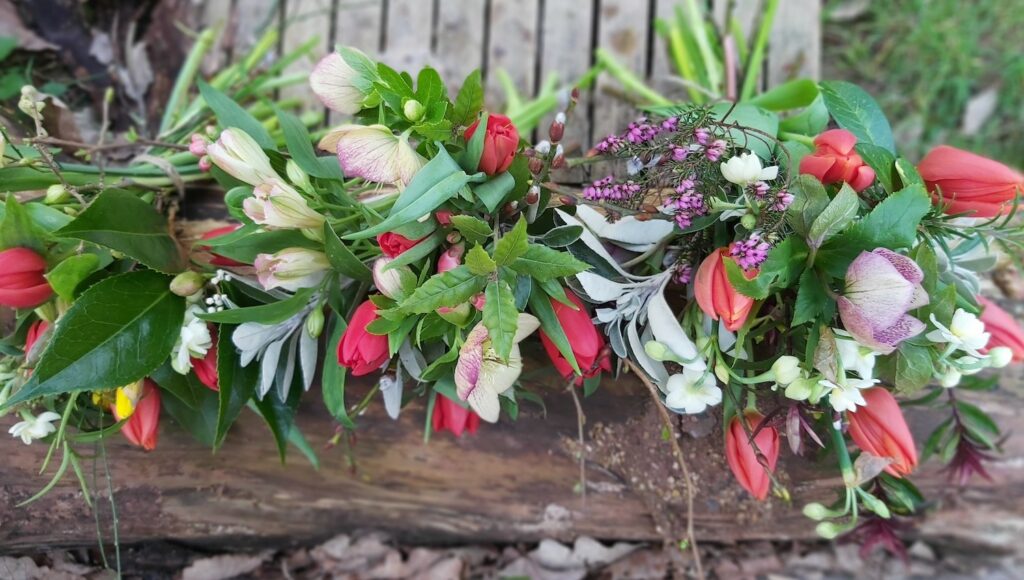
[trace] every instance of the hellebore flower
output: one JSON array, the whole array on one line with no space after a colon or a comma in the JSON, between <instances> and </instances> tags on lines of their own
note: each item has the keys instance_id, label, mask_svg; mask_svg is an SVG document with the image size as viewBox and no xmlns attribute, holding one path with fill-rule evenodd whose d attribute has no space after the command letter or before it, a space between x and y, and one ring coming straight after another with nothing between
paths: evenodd
<instances>
[{"instance_id":1,"label":"hellebore flower","mask_svg":"<svg viewBox=\"0 0 1024 580\"><path fill-rule=\"evenodd\" d=\"M231 127L224 130L216 142L207 146L207 154L216 166L237 179L254 186L272 180L280 179L271 166L269 158L256 141L245 132L240 129Z\"/></svg>"},{"instance_id":2,"label":"hellebore flower","mask_svg":"<svg viewBox=\"0 0 1024 580\"><path fill-rule=\"evenodd\" d=\"M694 283L695 297L700 308L713 320L722 320L727 330L734 332L744 325L755 300L738 292L732 285L728 278L725 261L733 259L727 255L729 250L720 248L710 254L699 266ZM757 275L757 270L750 270L744 274L751 277Z\"/></svg>"},{"instance_id":3,"label":"hellebore flower","mask_svg":"<svg viewBox=\"0 0 1024 580\"><path fill-rule=\"evenodd\" d=\"M450 431L457 437L461 437L464 432L475 433L480 425L480 417L473 411L450 399L439 392L435 399L432 416L432 427L435 432L446 430Z\"/></svg>"},{"instance_id":4,"label":"hellebore flower","mask_svg":"<svg viewBox=\"0 0 1024 580\"><path fill-rule=\"evenodd\" d=\"M996 161L952 147L943 145L932 149L922 160L918 167L918 171L925 182L935 203L942 203L947 214L971 213L971 217L989 218L1008 213L1018 192L1024 188L1024 175Z\"/></svg>"},{"instance_id":5,"label":"hellebore flower","mask_svg":"<svg viewBox=\"0 0 1024 580\"><path fill-rule=\"evenodd\" d=\"M372 80L362 76L339 52L333 52L321 59L310 74L310 85L312 90L326 107L334 111L348 115L355 114L361 110L367 95L372 88ZM346 48L358 57L367 58L361 52L353 48Z\"/></svg>"},{"instance_id":6,"label":"hellebore flower","mask_svg":"<svg viewBox=\"0 0 1024 580\"><path fill-rule=\"evenodd\" d=\"M831 129L820 134L813 140L816 148L813 153L805 156L801 161L799 169L800 174L808 174L815 177L824 184L845 182L857 192L864 190L875 181L875 172L855 151L857 139L852 133L844 129Z\"/></svg>"},{"instance_id":7,"label":"hellebore flower","mask_svg":"<svg viewBox=\"0 0 1024 580\"><path fill-rule=\"evenodd\" d=\"M18 437L26 444L30 444L35 440L44 438L56 431L56 426L52 424L55 421L60 421L61 415L51 411L46 411L37 416L34 416L27 412L22 414L23 420L15 424L9 429L9 433L14 437Z\"/></svg>"},{"instance_id":8,"label":"hellebore flower","mask_svg":"<svg viewBox=\"0 0 1024 580\"><path fill-rule=\"evenodd\" d=\"M399 234L391 232L386 232L377 236L377 241L383 254L389 258L395 258L421 242L424 238L413 240Z\"/></svg>"},{"instance_id":9,"label":"hellebore flower","mask_svg":"<svg viewBox=\"0 0 1024 580\"><path fill-rule=\"evenodd\" d=\"M913 437L897 402L889 391L881 387L873 387L862 392L867 404L854 412L848 413L850 435L856 445L864 451L878 457L887 458L893 460L884 470L896 477L902 477L911 473L916 466L918 460Z\"/></svg>"},{"instance_id":10,"label":"hellebore flower","mask_svg":"<svg viewBox=\"0 0 1024 580\"><path fill-rule=\"evenodd\" d=\"M470 332L461 348L455 371L455 380L459 399L468 402L471 408L485 421L492 423L496 422L500 412L499 395L509 389L518 378L522 370L523 364L518 343L538 328L540 324L538 319L531 315L519 313L517 323L517 329L507 362L501 360L492 346L487 329L482 323L478 323Z\"/></svg>"},{"instance_id":11,"label":"hellebore flower","mask_svg":"<svg viewBox=\"0 0 1024 580\"><path fill-rule=\"evenodd\" d=\"M818 381L819 386L827 388L830 404L836 412L855 411L858 406L863 406L867 404L862 391L880 382L876 379L857 379L846 377L840 379L839 384L827 379L822 379Z\"/></svg>"},{"instance_id":12,"label":"hellebore flower","mask_svg":"<svg viewBox=\"0 0 1024 580\"><path fill-rule=\"evenodd\" d=\"M760 181L768 181L776 179L778 175L778 166L763 168L759 157L755 154L744 152L727 160L721 164L721 172L726 181L745 187Z\"/></svg>"},{"instance_id":13,"label":"hellebore flower","mask_svg":"<svg viewBox=\"0 0 1024 580\"><path fill-rule=\"evenodd\" d=\"M926 336L930 341L938 343L946 343L975 357L981 358L980 350L985 348L990 340L990 335L986 330L986 326L983 321L973 314L958 307L948 328L939 322L933 313L930 318L932 323L936 326L936 330L929 332Z\"/></svg>"},{"instance_id":14,"label":"hellebore flower","mask_svg":"<svg viewBox=\"0 0 1024 580\"><path fill-rule=\"evenodd\" d=\"M47 264L44 258L32 250L20 247L15 247L0 252L0 305L12 308L30 308L38 306L50 298L53 293L52 288L44 276Z\"/></svg>"},{"instance_id":15,"label":"hellebore flower","mask_svg":"<svg viewBox=\"0 0 1024 580\"><path fill-rule=\"evenodd\" d=\"M840 361L845 371L856 372L861 379L873 379L877 353L869 348L863 346L846 332L838 329L832 329L837 336L836 344Z\"/></svg>"},{"instance_id":16,"label":"hellebore flower","mask_svg":"<svg viewBox=\"0 0 1024 580\"><path fill-rule=\"evenodd\" d=\"M301 194L280 179L274 178L258 185L254 189L253 196L243 200L243 212L256 223L272 229L320 229L325 218L311 208Z\"/></svg>"},{"instance_id":17,"label":"hellebore flower","mask_svg":"<svg viewBox=\"0 0 1024 580\"><path fill-rule=\"evenodd\" d=\"M478 166L478 170L492 176L507 170L514 158L519 145L519 135L516 128L509 118L503 115L491 113L488 117L482 152ZM479 119L466 130L465 135L467 142L472 139L479 125Z\"/></svg>"},{"instance_id":18,"label":"hellebore flower","mask_svg":"<svg viewBox=\"0 0 1024 580\"><path fill-rule=\"evenodd\" d=\"M706 369L694 369L684 367L682 373L673 374L668 379L665 387L667 392L665 403L667 407L676 412L686 414L696 414L704 412L709 406L716 406L722 402L722 390L717 385L714 375Z\"/></svg>"},{"instance_id":19,"label":"hellebore flower","mask_svg":"<svg viewBox=\"0 0 1024 580\"><path fill-rule=\"evenodd\" d=\"M771 487L771 479L768 472L758 461L757 455L738 416L733 416L726 432L726 458L729 466L739 484L758 500L765 500ZM757 431L754 440L758 450L764 455L770 469L774 470L778 460L780 448L778 431L775 427L765 426L758 431L758 427L764 419L760 413L753 411L744 413L744 419L752 431Z\"/></svg>"},{"instance_id":20,"label":"hellebore flower","mask_svg":"<svg viewBox=\"0 0 1024 580\"><path fill-rule=\"evenodd\" d=\"M606 346L603 335L598 331L580 298L570 291L566 291L566 295L572 303L576 305L576 310L554 299L550 300L555 315L569 340L571 349L582 375L577 378L578 386L584 380L600 375L602 371L611 372L610 354ZM559 374L566 378L571 377L575 372L570 364L543 330L540 330L540 339L545 350Z\"/></svg>"},{"instance_id":21,"label":"hellebore flower","mask_svg":"<svg viewBox=\"0 0 1024 580\"><path fill-rule=\"evenodd\" d=\"M879 248L869 252L862 252L850 265L845 276L845 293L837 300L840 316L846 330L862 345L881 354L890 354L904 340L920 334L925 328L925 324L906 313L928 303L929 299L922 287L923 273L913 260L884 248Z\"/></svg>"},{"instance_id":22,"label":"hellebore flower","mask_svg":"<svg viewBox=\"0 0 1024 580\"><path fill-rule=\"evenodd\" d=\"M301 248L287 248L272 254L258 254L254 264L259 282L267 290L280 287L286 290L294 292L302 288L308 288L317 286L322 282L331 267L327 257L323 252Z\"/></svg>"},{"instance_id":23,"label":"hellebore flower","mask_svg":"<svg viewBox=\"0 0 1024 580\"><path fill-rule=\"evenodd\" d=\"M402 187L408 184L426 161L410 144L407 135L395 136L390 129L383 125L365 125L347 124L334 129L319 142L318 148L336 153L341 167L347 177L359 177L371 182L396 185Z\"/></svg>"},{"instance_id":24,"label":"hellebore flower","mask_svg":"<svg viewBox=\"0 0 1024 580\"><path fill-rule=\"evenodd\" d=\"M1007 347L1012 353L1012 362L1024 362L1024 331L1013 317L991 300L979 295L977 299L984 308L981 314L981 320L990 335L990 339L983 352L999 347Z\"/></svg>"},{"instance_id":25,"label":"hellebore flower","mask_svg":"<svg viewBox=\"0 0 1024 580\"><path fill-rule=\"evenodd\" d=\"M342 335L337 346L337 352L338 364L351 370L353 376L362 376L378 370L382 365L390 359L390 355L387 336L375 335L367 332L366 327L378 318L374 304L368 299L356 309L348 326Z\"/></svg>"},{"instance_id":26,"label":"hellebore flower","mask_svg":"<svg viewBox=\"0 0 1024 580\"><path fill-rule=\"evenodd\" d=\"M148 451L156 449L161 401L158 387L149 378L143 380L125 387L118 388L117 392L116 401L111 410L117 422L128 418L121 428L121 432L131 443Z\"/></svg>"}]
</instances>

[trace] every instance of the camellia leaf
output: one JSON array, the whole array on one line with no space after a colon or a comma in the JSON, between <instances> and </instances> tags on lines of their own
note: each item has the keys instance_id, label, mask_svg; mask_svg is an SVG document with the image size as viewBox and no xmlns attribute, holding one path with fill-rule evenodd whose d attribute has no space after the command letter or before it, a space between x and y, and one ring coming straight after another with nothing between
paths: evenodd
<instances>
[{"instance_id":1,"label":"camellia leaf","mask_svg":"<svg viewBox=\"0 0 1024 580\"><path fill-rule=\"evenodd\" d=\"M493 348L502 361L507 361L514 343L514 338L518 325L518 312L515 306L515 300L511 289L507 283L501 280L489 282L485 291L486 300L483 312L483 323L487 329Z\"/></svg>"},{"instance_id":2,"label":"camellia leaf","mask_svg":"<svg viewBox=\"0 0 1024 580\"><path fill-rule=\"evenodd\" d=\"M74 293L79 284L95 271L101 262L97 255L90 253L84 253L67 257L45 275L55 293L69 303L74 302Z\"/></svg>"},{"instance_id":3,"label":"camellia leaf","mask_svg":"<svg viewBox=\"0 0 1024 580\"><path fill-rule=\"evenodd\" d=\"M333 268L348 277L365 282L372 282L372 273L368 267L356 257L350 249L344 244L330 224L325 221L324 226L324 233L325 251Z\"/></svg>"},{"instance_id":4,"label":"camellia leaf","mask_svg":"<svg viewBox=\"0 0 1024 580\"><path fill-rule=\"evenodd\" d=\"M890 124L878 104L866 91L854 84L844 81L823 81L819 85L826 105L830 113L840 127L848 130L856 136L859 141L874 144L895 154L895 142Z\"/></svg>"},{"instance_id":5,"label":"camellia leaf","mask_svg":"<svg viewBox=\"0 0 1024 580\"><path fill-rule=\"evenodd\" d=\"M414 291L410 297L401 303L400 308L402 312L423 314L433 311L441 307L453 307L467 301L484 287L486 279L471 272L467 266L463 265L443 273L434 275Z\"/></svg>"},{"instance_id":6,"label":"camellia leaf","mask_svg":"<svg viewBox=\"0 0 1024 580\"><path fill-rule=\"evenodd\" d=\"M0 250L16 247L26 247L39 251L43 251L43 232L37 228L28 212L26 207L19 203L15 195L8 195L3 210L2 220L0 220Z\"/></svg>"},{"instance_id":7,"label":"camellia leaf","mask_svg":"<svg viewBox=\"0 0 1024 580\"><path fill-rule=\"evenodd\" d=\"M99 194L76 219L56 232L57 236L84 240L122 253L155 270L168 273L178 273L184 268L184 262L180 249L170 234L166 218L152 206L127 191L111 189Z\"/></svg>"},{"instance_id":8,"label":"camellia leaf","mask_svg":"<svg viewBox=\"0 0 1024 580\"><path fill-rule=\"evenodd\" d=\"M542 331L547 336L570 365L576 374L582 375L568 338L555 312L547 293L536 288L531 294L528 302L530 311L537 317L540 322ZM564 288L562 294L564 295Z\"/></svg>"},{"instance_id":9,"label":"camellia leaf","mask_svg":"<svg viewBox=\"0 0 1024 580\"><path fill-rule=\"evenodd\" d=\"M215 115L219 125L223 128L237 128L243 131L253 138L260 147L264 149L275 150L275 144L267 129L254 117L232 99L226 95L202 80L197 81L201 95Z\"/></svg>"},{"instance_id":10,"label":"camellia leaf","mask_svg":"<svg viewBox=\"0 0 1024 580\"><path fill-rule=\"evenodd\" d=\"M526 223L525 219L521 218L512 230L499 239L496 245L493 255L496 262L499 266L506 266L511 264L521 256L527 252L529 245L527 240Z\"/></svg>"},{"instance_id":11,"label":"camellia leaf","mask_svg":"<svg viewBox=\"0 0 1024 580\"><path fill-rule=\"evenodd\" d=\"M165 364L150 376L163 390L174 395L162 398L162 407L174 420L204 446L214 447L216 442L218 399L217 393L204 386L193 373L182 375L174 371L169 364Z\"/></svg>"},{"instance_id":12,"label":"camellia leaf","mask_svg":"<svg viewBox=\"0 0 1024 580\"><path fill-rule=\"evenodd\" d=\"M467 252L465 260L465 264L472 273L478 275L485 275L493 273L497 270L497 265L494 261L480 245L476 245Z\"/></svg>"},{"instance_id":13,"label":"camellia leaf","mask_svg":"<svg viewBox=\"0 0 1024 580\"><path fill-rule=\"evenodd\" d=\"M220 325L218 339L218 356L217 365L219 390L215 437L213 445L215 449L222 444L230 427L234 423L244 406L254 395L259 378L259 365L242 366L235 346L231 340L235 327L230 325Z\"/></svg>"},{"instance_id":14,"label":"camellia leaf","mask_svg":"<svg viewBox=\"0 0 1024 580\"><path fill-rule=\"evenodd\" d=\"M451 219L453 226L468 240L473 243L482 243L493 233L490 225L486 222L473 216L465 215L454 215Z\"/></svg>"},{"instance_id":15,"label":"camellia leaf","mask_svg":"<svg viewBox=\"0 0 1024 580\"><path fill-rule=\"evenodd\" d=\"M888 193L893 191L895 165L896 159L894 155L888 150L883 147L869 143L857 143L856 150L867 164L874 170L877 178Z\"/></svg>"},{"instance_id":16,"label":"camellia leaf","mask_svg":"<svg viewBox=\"0 0 1024 580\"><path fill-rule=\"evenodd\" d=\"M60 321L30 380L4 404L4 408L42 396L85 390L98 390L122 386L141 379L160 366L167 358L179 335L185 312L185 300L169 292L170 277L153 271L141 270L110 277L94 284L79 297Z\"/></svg>"},{"instance_id":17,"label":"camellia leaf","mask_svg":"<svg viewBox=\"0 0 1024 580\"><path fill-rule=\"evenodd\" d=\"M571 254L536 244L530 244L526 252L511 264L512 269L522 274L527 275L539 280L547 280L570 276L587 270L591 267L586 263L576 259Z\"/></svg>"},{"instance_id":18,"label":"camellia leaf","mask_svg":"<svg viewBox=\"0 0 1024 580\"><path fill-rule=\"evenodd\" d=\"M309 302L310 296L314 293L314 288L302 288L289 298L263 305L229 309L218 312L208 313L200 313L199 317L210 322L234 324L239 324L247 322L256 322L267 325L271 325L283 322L303 309Z\"/></svg>"}]
</instances>

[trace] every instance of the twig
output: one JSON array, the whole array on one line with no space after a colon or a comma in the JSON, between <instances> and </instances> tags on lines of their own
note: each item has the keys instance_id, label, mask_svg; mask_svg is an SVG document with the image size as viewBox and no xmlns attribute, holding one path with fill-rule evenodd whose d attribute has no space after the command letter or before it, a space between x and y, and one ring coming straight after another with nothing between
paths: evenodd
<instances>
[{"instance_id":1,"label":"twig","mask_svg":"<svg viewBox=\"0 0 1024 580\"><path fill-rule=\"evenodd\" d=\"M37 137L29 140L34 143L50 145L62 147L73 147L81 149L91 153L112 150L133 148L143 146L148 146L179 150L183 151L188 150L188 146L179 144L143 138L139 138L131 142L125 142L98 144L94 144L51 137Z\"/></svg>"},{"instance_id":2,"label":"twig","mask_svg":"<svg viewBox=\"0 0 1024 580\"><path fill-rule=\"evenodd\" d=\"M584 505L586 501L586 491L587 487L586 480L585 464L586 458L584 436L584 427L586 420L578 394L575 385L575 377L568 382L567 389L571 394L574 402L577 414L578 437L579 451L579 460L581 495Z\"/></svg>"},{"instance_id":3,"label":"twig","mask_svg":"<svg viewBox=\"0 0 1024 580\"><path fill-rule=\"evenodd\" d=\"M674 434L675 430L667 411L662 403L657 389L644 372L631 360L626 359L625 363L630 370L636 374L647 388L660 415L663 424L670 434L670 443L677 461L682 471L686 483L687 505L687 521L686 528L687 540L693 554L697 577L703 580L705 576L702 566L694 528L694 484L684 455Z\"/></svg>"}]
</instances>

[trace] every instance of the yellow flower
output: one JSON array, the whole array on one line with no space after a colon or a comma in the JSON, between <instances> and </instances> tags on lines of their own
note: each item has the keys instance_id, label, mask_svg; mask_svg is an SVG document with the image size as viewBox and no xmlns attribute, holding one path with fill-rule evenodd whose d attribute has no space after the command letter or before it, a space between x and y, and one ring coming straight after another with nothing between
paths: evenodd
<instances>
[{"instance_id":1,"label":"yellow flower","mask_svg":"<svg viewBox=\"0 0 1024 580\"><path fill-rule=\"evenodd\" d=\"M143 389L143 381L141 380L135 383L118 388L116 392L115 401L115 414L120 421L131 416L134 412L137 404L141 397Z\"/></svg>"}]
</instances>

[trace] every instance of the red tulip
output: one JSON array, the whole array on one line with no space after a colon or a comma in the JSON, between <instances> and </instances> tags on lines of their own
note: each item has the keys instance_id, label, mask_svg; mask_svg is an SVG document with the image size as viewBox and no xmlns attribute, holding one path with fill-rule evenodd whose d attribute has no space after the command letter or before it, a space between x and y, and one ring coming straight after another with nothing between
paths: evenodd
<instances>
[{"instance_id":1,"label":"red tulip","mask_svg":"<svg viewBox=\"0 0 1024 580\"><path fill-rule=\"evenodd\" d=\"M710 254L699 266L694 283L695 296L698 304L703 311L714 320L722 320L727 330L734 332L743 326L754 303L753 299L739 293L730 283L725 265L726 260L733 261L726 248L719 248ZM751 268L746 275L751 278L757 275L757 271Z\"/></svg>"},{"instance_id":2,"label":"red tulip","mask_svg":"<svg viewBox=\"0 0 1024 580\"><path fill-rule=\"evenodd\" d=\"M801 160L799 170L800 174L808 174L817 178L824 184L847 182L854 190L859 192L871 185L875 180L875 173L854 150L858 139L850 132L843 129L833 129L821 133L814 139L815 151Z\"/></svg>"},{"instance_id":3,"label":"red tulip","mask_svg":"<svg viewBox=\"0 0 1024 580\"><path fill-rule=\"evenodd\" d=\"M432 426L434 431L449 430L457 437L461 437L464 432L475 433L480 425L480 417L469 408L461 406L444 395L439 393L435 400L432 417Z\"/></svg>"},{"instance_id":4,"label":"red tulip","mask_svg":"<svg viewBox=\"0 0 1024 580\"><path fill-rule=\"evenodd\" d=\"M122 425L121 432L130 442L148 451L155 449L157 442L159 419L161 407L161 400L158 387L148 377L144 382L142 394L128 420ZM111 409L116 420L120 421L122 417L118 416L116 405L112 405Z\"/></svg>"},{"instance_id":5,"label":"red tulip","mask_svg":"<svg viewBox=\"0 0 1024 580\"><path fill-rule=\"evenodd\" d=\"M54 292L44 276L47 265L45 259L35 252L26 248L16 247L0 252L0 306L5 306L13 308L29 308L38 306L50 298Z\"/></svg>"},{"instance_id":6,"label":"red tulip","mask_svg":"<svg viewBox=\"0 0 1024 580\"><path fill-rule=\"evenodd\" d=\"M44 320L38 320L29 327L26 336L24 350L25 354L28 355L38 341L47 330L49 327L49 323Z\"/></svg>"},{"instance_id":7,"label":"red tulip","mask_svg":"<svg viewBox=\"0 0 1024 580\"><path fill-rule=\"evenodd\" d=\"M896 477L902 477L912 472L918 461L914 440L898 404L892 394L883 387L874 387L862 391L867 406L858 407L855 412L848 413L850 435L857 446L864 451L878 457L888 458L893 461L886 467L886 471Z\"/></svg>"},{"instance_id":8,"label":"red tulip","mask_svg":"<svg viewBox=\"0 0 1024 580\"><path fill-rule=\"evenodd\" d=\"M514 158L519 145L519 138L518 131L509 118L503 115L493 113L488 115L488 119L482 152L478 166L478 170L488 175L495 175L507 170ZM479 124L479 120L466 130L465 135L467 142L471 140Z\"/></svg>"},{"instance_id":9,"label":"red tulip","mask_svg":"<svg viewBox=\"0 0 1024 580\"><path fill-rule=\"evenodd\" d=\"M208 349L204 358L199 358L191 357L192 368L200 382L212 390L219 391L218 362L218 353L217 346L218 342L216 326L212 324L207 324L213 345Z\"/></svg>"},{"instance_id":10,"label":"red tulip","mask_svg":"<svg viewBox=\"0 0 1024 580\"><path fill-rule=\"evenodd\" d=\"M952 147L943 145L932 149L919 164L918 170L932 194L933 200L944 205L946 213L953 214L972 212L971 217L989 218L1010 212L1016 195L1024 186L1024 175L996 161Z\"/></svg>"},{"instance_id":11,"label":"red tulip","mask_svg":"<svg viewBox=\"0 0 1024 580\"><path fill-rule=\"evenodd\" d=\"M738 483L758 500L765 500L771 487L771 479L769 474L759 462L754 448L750 443L747 433L740 421L740 416L733 416L726 433L726 459ZM778 430L774 427L765 426L758 431L758 427L765 418L759 413L753 410L744 414L745 420L752 432L756 432L754 440L758 449L765 458L770 469L774 470L778 460L780 448Z\"/></svg>"},{"instance_id":12,"label":"red tulip","mask_svg":"<svg viewBox=\"0 0 1024 580\"><path fill-rule=\"evenodd\" d=\"M200 245L197 249L210 253L211 257L209 263L214 266L225 267L234 267L245 266L247 264L216 254L211 247ZM213 229L206 232L201 236L202 239L208 240L234 232L242 226L237 225L229 225Z\"/></svg>"},{"instance_id":13,"label":"red tulip","mask_svg":"<svg viewBox=\"0 0 1024 580\"><path fill-rule=\"evenodd\" d=\"M577 307L577 311L551 298L552 308L567 337L578 365L583 374L577 380L577 384L582 384L583 379L599 376L602 371L611 372L611 361L603 336L596 328L582 301L572 291L566 291L567 296ZM541 330L540 337L545 350L558 372L566 378L571 377L575 371L548 336Z\"/></svg>"},{"instance_id":14,"label":"red tulip","mask_svg":"<svg viewBox=\"0 0 1024 580\"><path fill-rule=\"evenodd\" d=\"M338 343L337 350L338 364L352 370L353 376L360 376L368 374L379 369L390 357L388 342L388 337L371 334L366 331L366 326L378 319L375 306L371 301L367 300L357 308L349 324Z\"/></svg>"},{"instance_id":15,"label":"red tulip","mask_svg":"<svg viewBox=\"0 0 1024 580\"><path fill-rule=\"evenodd\" d=\"M980 295L976 298L984 308L979 319L985 324L985 330L991 334L987 347L983 351L1000 346L1009 348L1013 354L1012 362L1024 362L1024 331L1017 322L1014 317L990 300Z\"/></svg>"},{"instance_id":16,"label":"red tulip","mask_svg":"<svg viewBox=\"0 0 1024 580\"><path fill-rule=\"evenodd\" d=\"M390 258L394 258L420 243L423 239L411 240L399 234L388 232L377 236L377 240L383 254Z\"/></svg>"}]
</instances>

